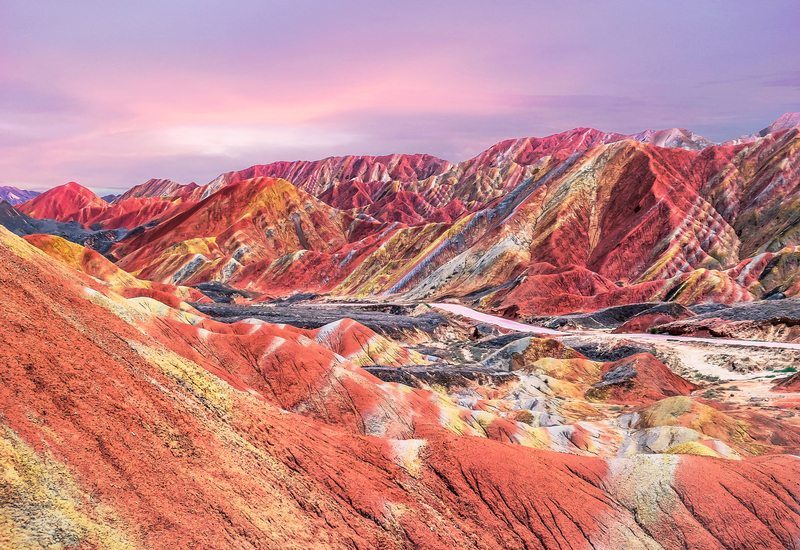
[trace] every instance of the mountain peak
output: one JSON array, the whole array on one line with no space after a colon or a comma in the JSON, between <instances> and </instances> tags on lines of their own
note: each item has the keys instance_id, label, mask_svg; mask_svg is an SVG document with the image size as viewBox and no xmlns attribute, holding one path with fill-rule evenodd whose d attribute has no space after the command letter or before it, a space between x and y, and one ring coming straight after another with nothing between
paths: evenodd
<instances>
[{"instance_id":1,"label":"mountain peak","mask_svg":"<svg viewBox=\"0 0 800 550\"><path fill-rule=\"evenodd\" d=\"M41 193L10 186L0 186L0 200L4 200L13 205L20 204L32 199Z\"/></svg>"},{"instance_id":2,"label":"mountain peak","mask_svg":"<svg viewBox=\"0 0 800 550\"><path fill-rule=\"evenodd\" d=\"M760 131L756 133L745 135L733 140L724 143L721 145L733 145L747 143L752 143L759 139L780 131L789 129L800 126L800 112L786 112L771 124Z\"/></svg>"},{"instance_id":3,"label":"mountain peak","mask_svg":"<svg viewBox=\"0 0 800 550\"><path fill-rule=\"evenodd\" d=\"M800 112L789 112L784 114L771 124L756 134L759 138L775 132L800 126Z\"/></svg>"},{"instance_id":4,"label":"mountain peak","mask_svg":"<svg viewBox=\"0 0 800 550\"><path fill-rule=\"evenodd\" d=\"M90 190L75 182L69 182L51 189L18 206L17 209L30 216L41 219L61 219L61 221L71 221L63 218L64 213L77 213L86 208L95 207L106 207L106 202Z\"/></svg>"},{"instance_id":5,"label":"mountain peak","mask_svg":"<svg viewBox=\"0 0 800 550\"><path fill-rule=\"evenodd\" d=\"M716 144L716 143L686 129L677 127L660 130L648 130L629 136L629 139L633 139L640 142L666 148L676 148L688 150L697 151Z\"/></svg>"},{"instance_id":6,"label":"mountain peak","mask_svg":"<svg viewBox=\"0 0 800 550\"><path fill-rule=\"evenodd\" d=\"M93 199L96 198L100 198L96 194L87 188L77 183L77 182L72 181L58 187L52 189L62 189L67 192L75 193L82 196Z\"/></svg>"}]
</instances>

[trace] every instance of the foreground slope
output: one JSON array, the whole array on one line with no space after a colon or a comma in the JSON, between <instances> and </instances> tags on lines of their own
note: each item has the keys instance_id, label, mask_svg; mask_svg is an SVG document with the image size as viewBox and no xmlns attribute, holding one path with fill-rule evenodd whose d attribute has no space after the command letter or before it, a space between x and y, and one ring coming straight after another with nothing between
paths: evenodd
<instances>
[{"instance_id":1,"label":"foreground slope","mask_svg":"<svg viewBox=\"0 0 800 550\"><path fill-rule=\"evenodd\" d=\"M656 455L608 460L541 451L483 438L458 436L427 412L433 394L380 382L290 327L238 324L226 327L204 319L174 319L151 313L0 228L0 283L7 305L0 312L0 380L0 480L0 541L8 547L214 548L794 548L800 538L800 460L789 455L734 461L687 455ZM295 360L293 368L280 353L282 345ZM372 436L381 425L401 427ZM385 419L367 422L379 410Z\"/></svg>"}]
</instances>

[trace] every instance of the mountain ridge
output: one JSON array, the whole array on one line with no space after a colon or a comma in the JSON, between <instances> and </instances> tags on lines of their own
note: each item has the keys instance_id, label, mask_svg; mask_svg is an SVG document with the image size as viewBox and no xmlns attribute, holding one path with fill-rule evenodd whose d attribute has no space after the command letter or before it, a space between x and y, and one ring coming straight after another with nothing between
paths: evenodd
<instances>
[{"instance_id":1,"label":"mountain ridge","mask_svg":"<svg viewBox=\"0 0 800 550\"><path fill-rule=\"evenodd\" d=\"M746 301L777 293L795 293L795 275L789 271L753 270L766 261L788 266L800 239L795 212L800 208L800 189L796 184L800 139L797 128L782 128L795 119L789 114L772 125L778 130L750 143L685 147L684 139L701 139L683 130L639 133L639 140L582 127L544 138L508 139L457 165L430 156L336 157L311 162L275 163L224 174L210 186L181 186L170 180L152 180L109 204L72 182L16 207L22 212L79 221L97 228L137 227L130 237L114 245L110 252L126 270L162 283L222 281L253 291L282 295L305 291L357 297L395 295L414 300L465 299L484 309L538 315L586 311L633 302L672 300L688 305L709 301ZM277 190L263 206L251 212L247 191L266 186ZM294 204L286 211L266 205ZM665 148L647 141L675 145Z\"/></svg>"},{"instance_id":2,"label":"mountain ridge","mask_svg":"<svg viewBox=\"0 0 800 550\"><path fill-rule=\"evenodd\" d=\"M34 198L40 194L39 192L17 188L12 186L0 186L0 200L4 200L12 205L20 204L28 201Z\"/></svg>"},{"instance_id":3,"label":"mountain ridge","mask_svg":"<svg viewBox=\"0 0 800 550\"><path fill-rule=\"evenodd\" d=\"M350 157L267 168L236 173L214 189L155 179L110 204L73 182L22 205L0 204L0 348L0 544L15 548L237 548L551 550L569 548L698 549L796 548L800 527L800 381L800 128L783 128L747 143L702 146L684 131L642 133L642 140L676 145L668 148L587 129L501 142L462 164L424 156ZM452 303L532 323L527 325L483 315ZM107 235L102 255L93 237Z\"/></svg>"}]
</instances>

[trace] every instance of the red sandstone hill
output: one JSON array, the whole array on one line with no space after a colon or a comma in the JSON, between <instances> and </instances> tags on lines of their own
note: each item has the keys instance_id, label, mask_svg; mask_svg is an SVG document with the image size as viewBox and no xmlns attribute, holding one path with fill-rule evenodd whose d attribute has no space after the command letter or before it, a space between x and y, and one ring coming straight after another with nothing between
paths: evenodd
<instances>
[{"instance_id":1,"label":"red sandstone hill","mask_svg":"<svg viewBox=\"0 0 800 550\"><path fill-rule=\"evenodd\" d=\"M615 362L603 364L601 380L590 389L588 393L593 399L609 400L615 402L634 402L638 403L658 400L679 395L687 396L700 387L695 384L691 383L670 371L667 366L649 354L636 354Z\"/></svg>"},{"instance_id":2,"label":"red sandstone hill","mask_svg":"<svg viewBox=\"0 0 800 550\"><path fill-rule=\"evenodd\" d=\"M122 267L142 277L162 282L219 280L273 294L287 294L301 290L349 296L392 295L416 301L460 297L490 311L516 311L517 315L556 314L645 301L674 301L686 305L712 301L729 303L752 300L780 292L792 297L800 292L796 248L800 243L796 213L800 208L797 152L800 147L800 132L787 119L748 144L714 146L687 131L644 132L631 137L582 128L548 137L503 141L471 160L454 165L430 156L339 157L313 162L276 163L225 174L207 186L180 186L168 180L153 180L130 191L131 197L108 206L70 184L18 207L25 212L111 227L160 220L161 226L118 244L113 253ZM248 205L256 195L250 191L262 175L287 178L290 183L274 203L295 205L288 209Z\"/></svg>"},{"instance_id":3,"label":"red sandstone hill","mask_svg":"<svg viewBox=\"0 0 800 550\"><path fill-rule=\"evenodd\" d=\"M149 231L121 242L110 252L120 259L117 265L143 278L165 282L196 281L215 279L229 280L245 263L270 265L276 259L305 249L328 253L341 249L348 243L348 233L359 224L349 216L333 209L283 180L256 178L226 187L204 200L195 204Z\"/></svg>"},{"instance_id":4,"label":"red sandstone hill","mask_svg":"<svg viewBox=\"0 0 800 550\"><path fill-rule=\"evenodd\" d=\"M24 203L17 205L17 209L30 216L41 219L53 219L64 222L69 221L79 221L83 214L83 210L89 208L102 208L108 204L91 191L74 182L70 182L64 185L53 188Z\"/></svg>"},{"instance_id":5,"label":"red sandstone hill","mask_svg":"<svg viewBox=\"0 0 800 550\"><path fill-rule=\"evenodd\" d=\"M92 192L74 182L56 187L15 208L30 216L42 219L54 219L61 222L78 221L88 228L96 224L103 229L115 229L125 227L131 229L155 219L166 219L189 207L192 203L177 198L167 199L144 197L136 197L123 200L119 199L109 204Z\"/></svg>"},{"instance_id":6,"label":"red sandstone hill","mask_svg":"<svg viewBox=\"0 0 800 550\"><path fill-rule=\"evenodd\" d=\"M774 386L775 391L797 392L800 391L800 373L796 373L792 375L783 379Z\"/></svg>"},{"instance_id":7,"label":"red sandstone hill","mask_svg":"<svg viewBox=\"0 0 800 550\"><path fill-rule=\"evenodd\" d=\"M328 339L284 326L238 323L226 326L209 320L163 316L123 298L101 282L67 266L0 228L0 286L7 306L0 310L0 420L0 464L4 473L0 540L9 547L148 548L545 548L792 548L800 536L800 461L790 455L734 460L671 454L605 459L538 450L497 440L521 425L471 414L435 392L384 383L322 344L334 344L347 353L347 339ZM565 361L586 360L546 341L534 344L536 366L552 351ZM711 416L685 414L686 423L704 430ZM110 273L102 258L89 253L95 274ZM572 439L585 442L588 427L577 426ZM657 414L641 412L651 427L661 423Z\"/></svg>"}]
</instances>

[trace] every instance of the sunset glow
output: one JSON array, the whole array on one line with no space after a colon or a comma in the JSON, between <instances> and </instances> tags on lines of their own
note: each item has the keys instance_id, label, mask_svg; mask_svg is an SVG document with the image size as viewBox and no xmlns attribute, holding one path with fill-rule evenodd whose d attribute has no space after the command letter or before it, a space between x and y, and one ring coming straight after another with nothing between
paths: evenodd
<instances>
[{"instance_id":1,"label":"sunset glow","mask_svg":"<svg viewBox=\"0 0 800 550\"><path fill-rule=\"evenodd\" d=\"M85 0L61 5L9 0L0 9L0 184L40 190L72 180L98 190L130 187L152 177L206 183L223 171L279 160L311 159L347 154L428 153L453 161L464 160L505 138L543 136L583 125L622 133L681 126L719 142L757 131L785 112L800 109L800 44L793 29L800 13L796 2L703 2L637 3L464 2L406 3L241 1L224 6L214 2L142 2L126 6Z\"/></svg>"}]
</instances>

